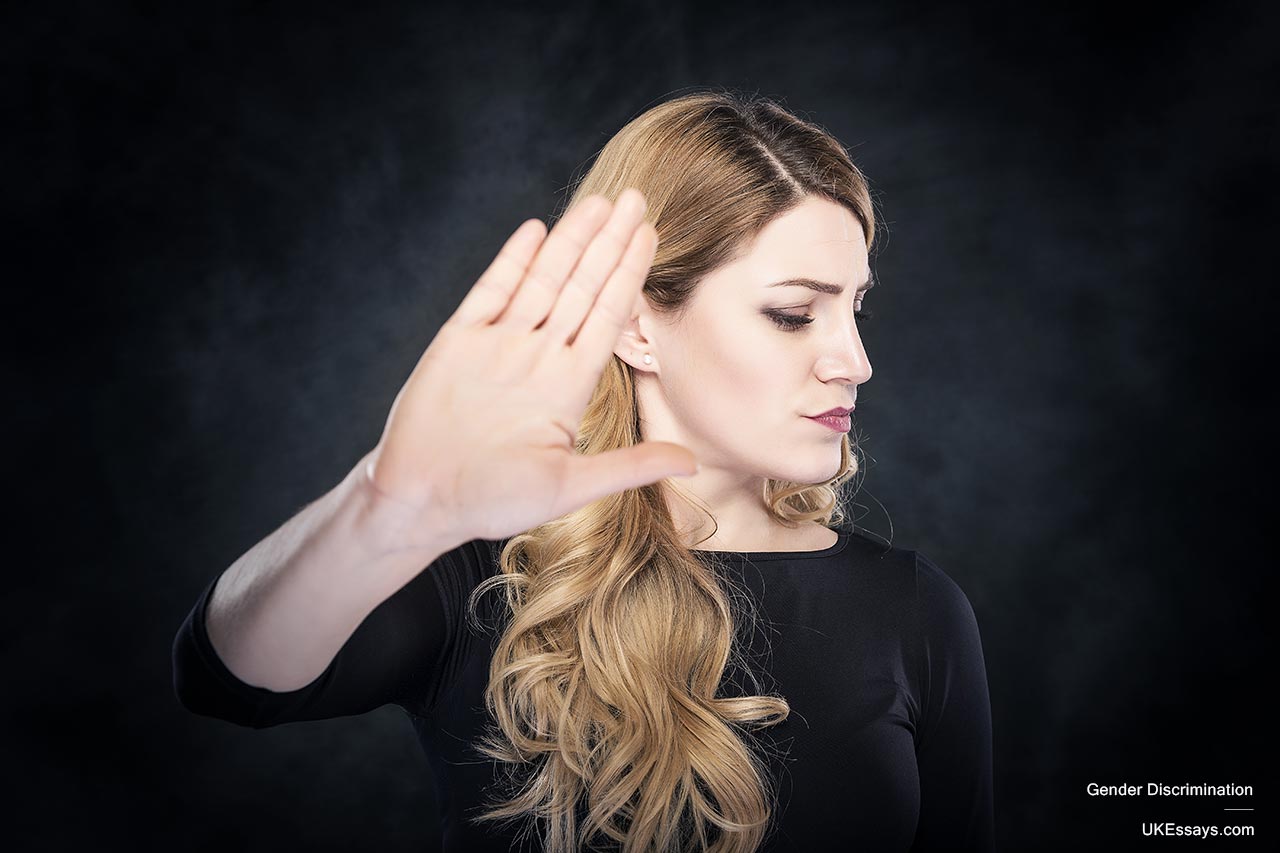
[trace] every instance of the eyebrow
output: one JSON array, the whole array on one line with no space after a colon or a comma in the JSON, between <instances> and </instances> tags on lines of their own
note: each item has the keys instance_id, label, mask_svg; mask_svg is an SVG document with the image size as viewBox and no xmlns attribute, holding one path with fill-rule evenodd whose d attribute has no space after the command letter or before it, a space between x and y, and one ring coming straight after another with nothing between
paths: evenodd
<instances>
[{"instance_id":1,"label":"eyebrow","mask_svg":"<svg viewBox=\"0 0 1280 853\"><path fill-rule=\"evenodd\" d=\"M765 287L800 286L822 293L834 295L839 295L844 292L844 288L834 284L806 278L793 278L769 284ZM858 289L858 292L866 292L877 284L873 275L865 285Z\"/></svg>"}]
</instances>

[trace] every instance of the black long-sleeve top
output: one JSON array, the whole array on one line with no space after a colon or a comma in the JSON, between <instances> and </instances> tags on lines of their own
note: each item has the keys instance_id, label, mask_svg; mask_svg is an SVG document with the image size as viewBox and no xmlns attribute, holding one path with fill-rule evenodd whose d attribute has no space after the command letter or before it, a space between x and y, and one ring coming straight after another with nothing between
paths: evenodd
<instances>
[{"instance_id":1,"label":"black long-sleeve top","mask_svg":"<svg viewBox=\"0 0 1280 853\"><path fill-rule=\"evenodd\" d=\"M694 552L722 558L738 586L752 597L760 625L747 647L761 687L786 698L792 710L788 720L757 732L779 799L762 851L814 851L839 847L868 851L994 851L991 712L979 627L967 596L951 578L920 552L884 546L855 530L839 529L836 545L809 552ZM502 541L472 540L443 555L366 617L321 675L300 690L278 693L240 681L219 660L205 632L205 608L218 579L208 583L176 635L172 654L175 691L183 706L194 712L252 728L359 714L393 702L407 713L436 776L442 801L442 849L451 853L516 850L518 824L504 834L491 824L471 825L465 817L478 812L487 787L499 781L496 764L469 747L488 720L481 700L498 631L477 632L465 623L466 598L481 579L495 572ZM498 624L499 592L481 597L477 613L488 627Z\"/></svg>"}]
</instances>

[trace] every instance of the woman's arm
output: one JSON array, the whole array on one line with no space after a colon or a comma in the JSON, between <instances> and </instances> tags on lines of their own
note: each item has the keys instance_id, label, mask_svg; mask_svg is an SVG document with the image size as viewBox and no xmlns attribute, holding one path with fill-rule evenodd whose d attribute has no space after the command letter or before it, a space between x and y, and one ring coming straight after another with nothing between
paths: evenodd
<instances>
[{"instance_id":1,"label":"woman's arm","mask_svg":"<svg viewBox=\"0 0 1280 853\"><path fill-rule=\"evenodd\" d=\"M393 403L378 445L335 487L238 559L208 592L205 627L210 654L185 658L212 667L220 661L239 687L288 693L305 688L330 669L340 649L367 616L443 555L479 538L497 540L561 516L611 494L689 472L695 464L690 451L668 442L646 442L597 454L578 454L573 435L643 285L657 246L657 229L646 221L643 194L628 187L614 202L595 194L569 210L549 233L538 220L527 220L511 236L418 361ZM175 687L182 698L178 653L192 646L175 642ZM556 300L572 274L571 298Z\"/></svg>"},{"instance_id":2,"label":"woman's arm","mask_svg":"<svg viewBox=\"0 0 1280 853\"><path fill-rule=\"evenodd\" d=\"M924 556L917 552L916 571L918 604L924 657L921 666L925 695L916 750L920 781L921 806L913 852L950 851L959 853L995 851L991 711L984 657L977 621L968 598L954 581Z\"/></svg>"},{"instance_id":3,"label":"woman's arm","mask_svg":"<svg viewBox=\"0 0 1280 853\"><path fill-rule=\"evenodd\" d=\"M294 691L314 681L325 670L338 650L372 611L456 543L439 540L435 546L400 550L395 547L400 508L380 499L364 474L365 456L336 487L315 501L240 557L220 576L209 600L206 624L210 643L225 667L243 683L277 692ZM428 535L418 542L431 542Z\"/></svg>"}]
</instances>

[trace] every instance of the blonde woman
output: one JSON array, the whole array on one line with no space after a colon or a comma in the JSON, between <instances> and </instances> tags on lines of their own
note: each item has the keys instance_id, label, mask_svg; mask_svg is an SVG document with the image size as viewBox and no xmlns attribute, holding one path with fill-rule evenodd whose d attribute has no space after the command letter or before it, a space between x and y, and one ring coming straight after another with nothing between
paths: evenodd
<instances>
[{"instance_id":1,"label":"blonde woman","mask_svg":"<svg viewBox=\"0 0 1280 853\"><path fill-rule=\"evenodd\" d=\"M532 218L517 228L422 355L391 408L382 437L341 482L211 580L174 640L175 689L190 711L254 727L356 714L393 702L407 711L438 780L444 851L507 851L532 842L547 851L785 850L968 851L993 849L991 718L981 641L973 612L962 590L923 554L881 544L846 522L839 488L858 471L848 432L858 389L873 373L858 327L866 321L874 222L867 182L835 138L768 99L704 90L667 100L631 121L604 146L553 229Z\"/></svg>"}]
</instances>

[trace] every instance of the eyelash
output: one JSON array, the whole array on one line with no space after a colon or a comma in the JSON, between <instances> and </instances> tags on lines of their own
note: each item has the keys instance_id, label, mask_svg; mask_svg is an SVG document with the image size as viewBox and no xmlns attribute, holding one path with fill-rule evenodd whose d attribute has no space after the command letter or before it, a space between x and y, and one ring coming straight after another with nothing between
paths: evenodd
<instances>
[{"instance_id":1,"label":"eyelash","mask_svg":"<svg viewBox=\"0 0 1280 853\"><path fill-rule=\"evenodd\" d=\"M770 311L766 313L774 322L777 326L785 331L797 331L813 322L814 318L810 317L783 314L779 312ZM855 311L854 316L857 321L864 322L873 319L874 314L870 309L862 311Z\"/></svg>"}]
</instances>

